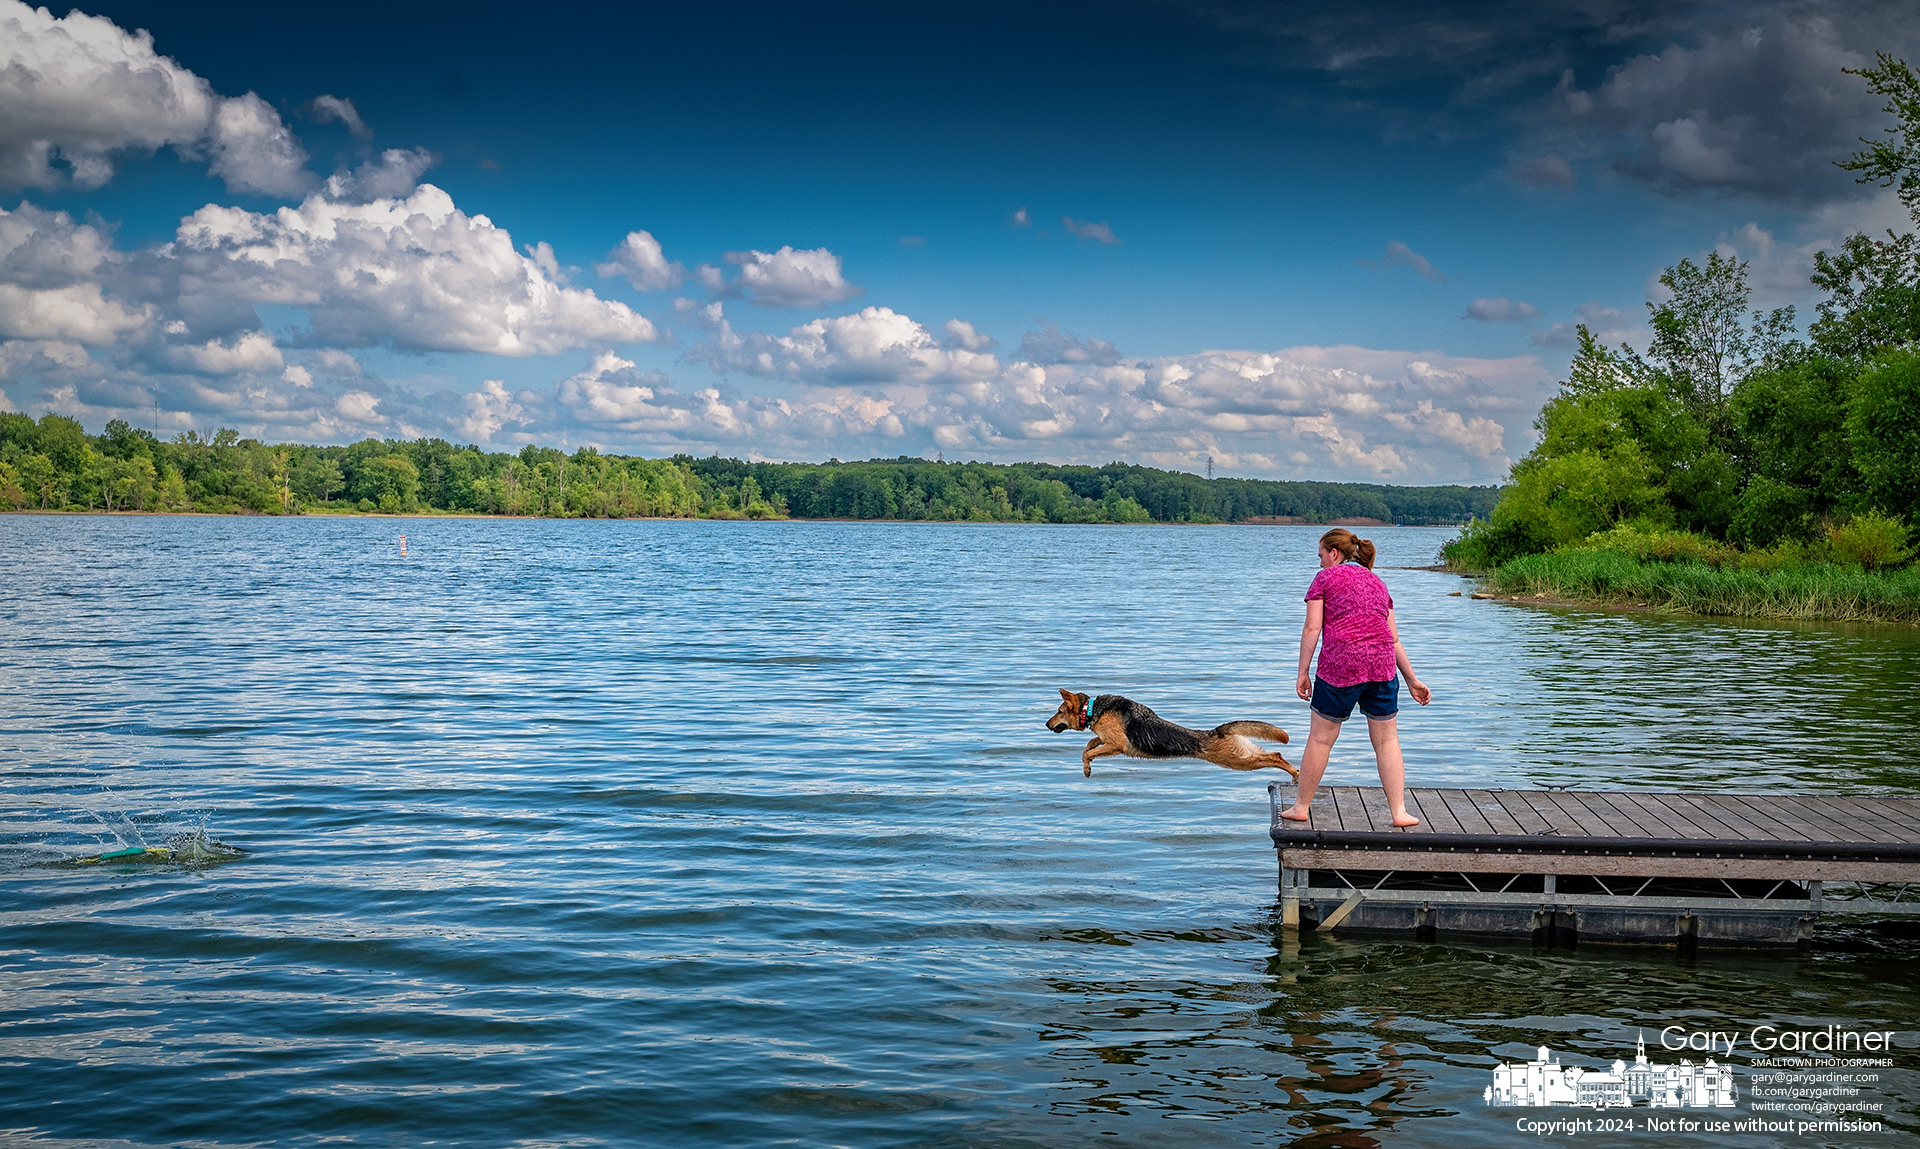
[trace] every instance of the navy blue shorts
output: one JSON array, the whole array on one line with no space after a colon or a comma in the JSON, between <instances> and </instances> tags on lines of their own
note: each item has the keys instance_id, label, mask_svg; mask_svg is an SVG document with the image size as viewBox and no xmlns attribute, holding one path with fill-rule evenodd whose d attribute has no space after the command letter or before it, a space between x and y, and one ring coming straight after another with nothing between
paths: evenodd
<instances>
[{"instance_id":1,"label":"navy blue shorts","mask_svg":"<svg viewBox=\"0 0 1920 1149\"><path fill-rule=\"evenodd\" d=\"M1399 679L1397 675L1386 681L1373 681L1347 686L1336 687L1315 675L1310 706L1313 711L1332 721L1342 722L1349 718L1357 701L1360 711L1369 718L1382 720L1396 717L1398 708Z\"/></svg>"}]
</instances>

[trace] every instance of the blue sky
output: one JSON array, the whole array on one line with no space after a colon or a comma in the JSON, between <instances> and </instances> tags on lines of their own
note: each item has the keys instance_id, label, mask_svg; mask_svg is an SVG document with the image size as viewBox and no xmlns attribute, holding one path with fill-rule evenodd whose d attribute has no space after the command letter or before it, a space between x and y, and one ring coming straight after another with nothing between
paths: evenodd
<instances>
[{"instance_id":1,"label":"blue sky","mask_svg":"<svg viewBox=\"0 0 1920 1149\"><path fill-rule=\"evenodd\" d=\"M1882 48L1906 55L1919 21L1901 4L1282 5L1225 3L635 6L595 9L333 5L324 14L254 5L97 4L68 15L0 3L0 388L9 407L177 430L230 426L274 440L433 435L510 450L525 442L767 458L891 456L1143 463L1250 475L1402 482L1496 481L1531 442L1531 419L1567 361L1574 322L1636 340L1653 276L1679 258L1719 247L1749 259L1758 302L1807 305L1812 252L1905 218L1895 203L1831 167L1884 118L1848 68Z\"/></svg>"}]
</instances>

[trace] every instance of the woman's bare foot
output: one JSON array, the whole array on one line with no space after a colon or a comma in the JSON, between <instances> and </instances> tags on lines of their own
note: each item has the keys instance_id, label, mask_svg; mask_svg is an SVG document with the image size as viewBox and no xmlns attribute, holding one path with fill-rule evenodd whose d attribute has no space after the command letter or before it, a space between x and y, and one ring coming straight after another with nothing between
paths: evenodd
<instances>
[{"instance_id":1,"label":"woman's bare foot","mask_svg":"<svg viewBox=\"0 0 1920 1149\"><path fill-rule=\"evenodd\" d=\"M1296 805L1285 809L1281 811L1280 817L1287 820L1304 822L1310 820L1310 811Z\"/></svg>"},{"instance_id":2,"label":"woman's bare foot","mask_svg":"<svg viewBox=\"0 0 1920 1149\"><path fill-rule=\"evenodd\" d=\"M1401 828L1410 827L1420 824L1420 818L1403 811L1392 816L1392 825Z\"/></svg>"}]
</instances>

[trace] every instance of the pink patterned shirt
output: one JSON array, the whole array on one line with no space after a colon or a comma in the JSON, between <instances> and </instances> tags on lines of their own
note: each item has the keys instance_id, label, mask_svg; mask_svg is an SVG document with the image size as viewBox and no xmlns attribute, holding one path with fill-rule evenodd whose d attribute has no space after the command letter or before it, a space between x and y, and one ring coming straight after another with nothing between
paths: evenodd
<instances>
[{"instance_id":1,"label":"pink patterned shirt","mask_svg":"<svg viewBox=\"0 0 1920 1149\"><path fill-rule=\"evenodd\" d=\"M1351 562L1318 571L1305 596L1305 601L1324 600L1324 626L1316 674L1331 686L1342 687L1373 681L1391 681L1396 671L1393 636L1388 624L1388 613L1394 604L1382 580L1366 567Z\"/></svg>"}]
</instances>

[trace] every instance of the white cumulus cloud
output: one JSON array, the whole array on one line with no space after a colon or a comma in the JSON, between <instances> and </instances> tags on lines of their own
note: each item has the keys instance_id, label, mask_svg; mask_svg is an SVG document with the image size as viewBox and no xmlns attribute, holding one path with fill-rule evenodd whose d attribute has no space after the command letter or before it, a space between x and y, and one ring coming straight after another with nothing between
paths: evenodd
<instances>
[{"instance_id":1,"label":"white cumulus cloud","mask_svg":"<svg viewBox=\"0 0 1920 1149\"><path fill-rule=\"evenodd\" d=\"M603 262L595 265L596 273L605 278L625 277L636 290L647 291L678 288L685 278L685 268L680 263L668 261L658 240L649 231L637 230L628 234Z\"/></svg>"},{"instance_id":2,"label":"white cumulus cloud","mask_svg":"<svg viewBox=\"0 0 1920 1149\"><path fill-rule=\"evenodd\" d=\"M811 383L961 381L992 377L1001 367L993 354L961 345L942 345L927 328L908 316L884 307L872 306L850 315L818 319L791 329L787 335L735 334L723 319L714 339L689 353L690 359L712 363L716 371L738 371Z\"/></svg>"},{"instance_id":3,"label":"white cumulus cloud","mask_svg":"<svg viewBox=\"0 0 1920 1149\"><path fill-rule=\"evenodd\" d=\"M409 196L356 203L318 194L270 214L210 204L183 221L165 255L181 262L194 279L192 290L258 303L277 303L306 308L312 320L311 341L336 348L387 344L410 350L485 352L513 356L556 352L591 342L651 342L659 336L653 324L620 302L602 299L591 291L563 286L533 259L516 251L511 236L482 215L467 216L442 189L424 183Z\"/></svg>"},{"instance_id":4,"label":"white cumulus cloud","mask_svg":"<svg viewBox=\"0 0 1920 1149\"><path fill-rule=\"evenodd\" d=\"M132 309L105 297L97 284L82 284L34 290L0 282L0 337L33 339L67 339L90 345L103 345L145 326L152 318L151 308Z\"/></svg>"},{"instance_id":5,"label":"white cumulus cloud","mask_svg":"<svg viewBox=\"0 0 1920 1149\"><path fill-rule=\"evenodd\" d=\"M354 425L373 426L385 423L388 419L379 412L381 398L363 390L353 390L343 394L336 401L335 408L342 417Z\"/></svg>"},{"instance_id":6,"label":"white cumulus cloud","mask_svg":"<svg viewBox=\"0 0 1920 1149\"><path fill-rule=\"evenodd\" d=\"M750 294L752 303L768 307L819 307L853 298L861 289L845 280L840 258L826 248L797 250L789 245L771 253L755 250L727 253L726 259L740 268L735 287Z\"/></svg>"},{"instance_id":7,"label":"white cumulus cloud","mask_svg":"<svg viewBox=\"0 0 1920 1149\"><path fill-rule=\"evenodd\" d=\"M228 343L215 340L200 344L181 347L174 350L176 360L191 369L202 373L220 375L251 371L256 372L278 371L285 365L282 353L267 333L256 331L246 333ZM302 368L294 368L298 374L287 377L297 385L310 385L311 377Z\"/></svg>"},{"instance_id":8,"label":"white cumulus cloud","mask_svg":"<svg viewBox=\"0 0 1920 1149\"><path fill-rule=\"evenodd\" d=\"M240 97L220 100L214 113L209 133L210 170L235 191L279 195L296 195L313 186L316 180L305 168L307 155L278 115L265 101L251 92Z\"/></svg>"},{"instance_id":9,"label":"white cumulus cloud","mask_svg":"<svg viewBox=\"0 0 1920 1149\"><path fill-rule=\"evenodd\" d=\"M305 153L274 111L253 93L223 99L200 77L157 52L147 32L127 32L109 20L76 11L60 18L16 0L0 0L0 173L0 186L50 188L97 188L112 179L116 156L127 153L147 154L169 145L190 156L206 156L212 170L237 191L292 195L311 185Z\"/></svg>"},{"instance_id":10,"label":"white cumulus cloud","mask_svg":"<svg viewBox=\"0 0 1920 1149\"><path fill-rule=\"evenodd\" d=\"M450 420L462 439L489 444L510 423L523 423L526 418L526 409L517 402L500 380L485 380L480 389L465 396L464 408Z\"/></svg>"},{"instance_id":11,"label":"white cumulus cloud","mask_svg":"<svg viewBox=\"0 0 1920 1149\"><path fill-rule=\"evenodd\" d=\"M361 202L379 199L405 198L415 190L425 172L437 164L439 157L427 148L387 149L379 156L349 171L338 172L327 180L325 187L327 196L334 199Z\"/></svg>"},{"instance_id":12,"label":"white cumulus cloud","mask_svg":"<svg viewBox=\"0 0 1920 1149\"><path fill-rule=\"evenodd\" d=\"M947 321L943 326L944 337L942 341L943 346L979 352L989 351L997 345L997 340L991 336L979 331L969 322L955 318Z\"/></svg>"},{"instance_id":13,"label":"white cumulus cloud","mask_svg":"<svg viewBox=\"0 0 1920 1149\"><path fill-rule=\"evenodd\" d=\"M150 326L157 316L154 306L108 296L104 284L118 274L123 257L113 249L110 237L92 225L76 223L68 213L49 211L24 202L12 212L0 208L0 338L71 341L96 346L107 345Z\"/></svg>"}]
</instances>

